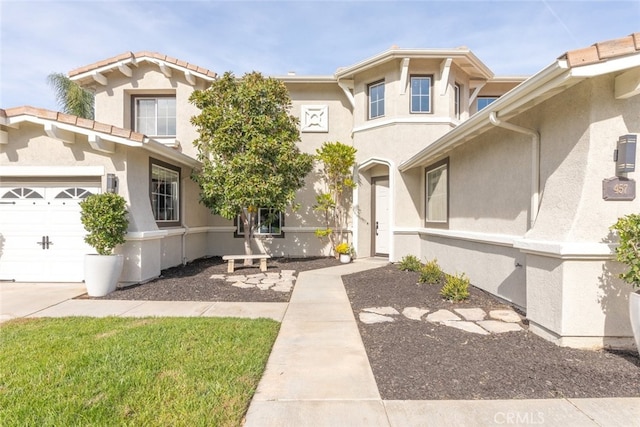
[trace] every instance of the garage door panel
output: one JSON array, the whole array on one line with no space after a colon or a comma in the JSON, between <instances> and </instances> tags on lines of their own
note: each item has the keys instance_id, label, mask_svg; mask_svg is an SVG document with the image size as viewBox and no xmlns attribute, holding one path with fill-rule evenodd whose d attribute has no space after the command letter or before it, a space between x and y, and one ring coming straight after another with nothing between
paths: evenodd
<instances>
[{"instance_id":1,"label":"garage door panel","mask_svg":"<svg viewBox=\"0 0 640 427\"><path fill-rule=\"evenodd\" d=\"M26 282L40 281L53 282L78 282L84 279L83 261L85 253L95 253L95 250L84 242L85 231L80 221L79 199L68 198L69 194L78 195L85 191L75 191L73 187L61 187L51 186L26 189L0 188L0 195L10 193L10 197L36 194L45 199L19 199L6 203L0 204L0 280L12 280ZM44 248L37 243L42 241L43 236L49 240L49 246ZM95 194L100 192L98 187L82 187ZM62 194L65 199L55 199Z\"/></svg>"}]
</instances>

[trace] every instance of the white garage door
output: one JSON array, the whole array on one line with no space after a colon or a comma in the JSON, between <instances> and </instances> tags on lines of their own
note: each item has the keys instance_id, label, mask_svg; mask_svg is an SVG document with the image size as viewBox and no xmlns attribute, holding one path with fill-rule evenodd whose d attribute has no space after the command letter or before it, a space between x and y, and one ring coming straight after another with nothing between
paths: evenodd
<instances>
[{"instance_id":1,"label":"white garage door","mask_svg":"<svg viewBox=\"0 0 640 427\"><path fill-rule=\"evenodd\" d=\"M99 187L85 186L14 186L0 186L0 280L11 280L21 282L80 282L84 279L83 266L84 254L96 252L84 242L85 231L80 221L80 211L79 202L90 194L100 192Z\"/></svg>"}]
</instances>

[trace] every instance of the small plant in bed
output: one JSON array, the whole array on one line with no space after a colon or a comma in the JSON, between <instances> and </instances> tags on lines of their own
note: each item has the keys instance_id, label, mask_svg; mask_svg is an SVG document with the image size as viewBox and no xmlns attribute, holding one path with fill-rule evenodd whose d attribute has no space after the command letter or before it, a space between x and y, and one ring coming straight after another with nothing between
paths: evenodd
<instances>
[{"instance_id":1,"label":"small plant in bed","mask_svg":"<svg viewBox=\"0 0 640 427\"><path fill-rule=\"evenodd\" d=\"M419 270L420 274L419 283L437 284L442 282L443 275L444 275L442 270L438 264L436 259L432 259L434 260L429 261Z\"/></svg>"},{"instance_id":2,"label":"small plant in bed","mask_svg":"<svg viewBox=\"0 0 640 427\"><path fill-rule=\"evenodd\" d=\"M422 263L420 261L416 256L412 255L407 255L403 257L398 265L398 269L402 271L406 271L419 272L422 267Z\"/></svg>"},{"instance_id":3,"label":"small plant in bed","mask_svg":"<svg viewBox=\"0 0 640 427\"><path fill-rule=\"evenodd\" d=\"M470 282L463 272L461 275L447 275L445 282L440 292L441 295L448 300L455 302L466 300L469 296L469 286Z\"/></svg>"}]
</instances>

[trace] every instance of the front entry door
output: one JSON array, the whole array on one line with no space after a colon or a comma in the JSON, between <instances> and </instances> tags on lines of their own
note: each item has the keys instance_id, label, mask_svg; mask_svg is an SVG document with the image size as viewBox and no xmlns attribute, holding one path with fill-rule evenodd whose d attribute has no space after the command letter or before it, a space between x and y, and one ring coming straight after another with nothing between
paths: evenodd
<instances>
[{"instance_id":1,"label":"front entry door","mask_svg":"<svg viewBox=\"0 0 640 427\"><path fill-rule=\"evenodd\" d=\"M389 233L390 229L389 218L389 177L382 177L373 180L374 190L373 208L374 216L374 249L373 251L375 255L389 255Z\"/></svg>"}]
</instances>

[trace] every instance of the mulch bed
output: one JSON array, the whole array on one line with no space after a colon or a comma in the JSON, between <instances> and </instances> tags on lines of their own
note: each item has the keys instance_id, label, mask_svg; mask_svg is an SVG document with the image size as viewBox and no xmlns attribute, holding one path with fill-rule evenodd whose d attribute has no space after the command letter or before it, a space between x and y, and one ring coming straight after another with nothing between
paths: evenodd
<instances>
[{"instance_id":1,"label":"mulch bed","mask_svg":"<svg viewBox=\"0 0 640 427\"><path fill-rule=\"evenodd\" d=\"M245 289L232 286L232 282L209 278L215 274L227 274L227 264L219 257L212 257L193 261L184 266L176 267L162 271L161 277L145 283L117 290L106 296L95 299L127 300L180 301L269 302L288 302L292 292L278 292L271 290L262 291L256 288ZM323 258L277 258L268 260L268 273L274 273L283 270L295 270L296 274L303 271L328 267L339 265L339 261L333 258L321 257ZM260 273L259 263L255 262L253 267L244 267L241 262L236 262L234 275L248 275Z\"/></svg>"},{"instance_id":2,"label":"mulch bed","mask_svg":"<svg viewBox=\"0 0 640 427\"><path fill-rule=\"evenodd\" d=\"M424 321L411 320L397 315L394 323L366 324L357 322L382 398L386 400L494 399L640 397L640 359L635 352L606 351L588 351L559 347L527 331L513 332L483 336ZM392 306L400 312L407 307L422 307L430 310L479 307L487 311L509 307L504 302L476 288L471 288L471 298L465 303L450 303L439 296L439 285L418 284L418 273L399 271L394 264L342 277L356 318L364 307ZM164 270L161 277L150 282L120 290L100 299L137 300L226 301L255 302L289 302L290 293L235 288L228 281L210 279L212 274L226 274L227 264L217 257L193 261L185 266ZM273 259L268 262L268 271L294 270L298 272L340 265L334 258L305 258L301 259ZM254 267L237 266L235 275L259 274L258 264Z\"/></svg>"},{"instance_id":3,"label":"mulch bed","mask_svg":"<svg viewBox=\"0 0 640 427\"><path fill-rule=\"evenodd\" d=\"M410 320L397 315L394 323L364 324L358 320L358 325L382 398L388 400L494 399L585 398L616 397L640 397L640 359L635 352L608 351L590 351L559 347L527 331L527 324L521 324L525 331L486 335L478 335L430 322ZM479 307L487 311L508 307L503 302L472 286L470 299L462 303L445 302L439 294L440 285L418 284L418 273L399 271L394 264L384 267L342 277L356 318L364 307L392 306L400 312L407 307L422 307L430 310Z\"/></svg>"}]
</instances>

